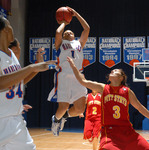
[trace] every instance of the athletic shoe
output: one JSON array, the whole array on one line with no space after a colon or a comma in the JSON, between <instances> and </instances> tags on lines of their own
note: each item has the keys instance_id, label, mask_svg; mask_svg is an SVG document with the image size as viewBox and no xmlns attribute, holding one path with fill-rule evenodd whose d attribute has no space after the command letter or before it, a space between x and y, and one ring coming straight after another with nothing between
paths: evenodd
<instances>
[{"instance_id":1,"label":"athletic shoe","mask_svg":"<svg viewBox=\"0 0 149 150\"><path fill-rule=\"evenodd\" d=\"M52 117L52 122L51 131L52 131L54 136L59 136L60 127L60 123L56 123L54 118L55 118L54 114Z\"/></svg>"},{"instance_id":2,"label":"athletic shoe","mask_svg":"<svg viewBox=\"0 0 149 150\"><path fill-rule=\"evenodd\" d=\"M64 127L64 125L67 120L66 119L62 117L60 123L60 130L62 131Z\"/></svg>"}]
</instances>

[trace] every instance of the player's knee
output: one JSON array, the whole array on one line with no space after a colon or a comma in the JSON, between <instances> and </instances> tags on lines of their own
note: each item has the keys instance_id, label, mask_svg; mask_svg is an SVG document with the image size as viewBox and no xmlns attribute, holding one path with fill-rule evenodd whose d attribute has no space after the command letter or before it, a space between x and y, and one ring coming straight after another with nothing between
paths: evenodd
<instances>
[{"instance_id":1,"label":"player's knee","mask_svg":"<svg viewBox=\"0 0 149 150\"><path fill-rule=\"evenodd\" d=\"M78 114L84 113L85 107L76 107L75 109Z\"/></svg>"},{"instance_id":2,"label":"player's knee","mask_svg":"<svg viewBox=\"0 0 149 150\"><path fill-rule=\"evenodd\" d=\"M67 103L59 103L58 108L58 109L63 110L67 110L69 106L69 104Z\"/></svg>"}]
</instances>

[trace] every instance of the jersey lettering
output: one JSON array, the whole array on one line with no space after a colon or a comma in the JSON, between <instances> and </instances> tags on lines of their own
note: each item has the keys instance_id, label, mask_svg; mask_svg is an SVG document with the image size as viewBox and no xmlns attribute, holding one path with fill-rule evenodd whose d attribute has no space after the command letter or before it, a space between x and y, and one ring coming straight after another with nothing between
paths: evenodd
<instances>
[{"instance_id":1,"label":"jersey lettering","mask_svg":"<svg viewBox=\"0 0 149 150\"><path fill-rule=\"evenodd\" d=\"M21 88L20 84L21 86L21 82L18 86L18 88L15 94L15 91L14 90L15 86L14 86L9 90L10 91L6 93L6 98L9 99L9 100L14 98L16 94L17 95L18 95L18 98L21 98L23 95L23 90L22 92Z\"/></svg>"}]
</instances>

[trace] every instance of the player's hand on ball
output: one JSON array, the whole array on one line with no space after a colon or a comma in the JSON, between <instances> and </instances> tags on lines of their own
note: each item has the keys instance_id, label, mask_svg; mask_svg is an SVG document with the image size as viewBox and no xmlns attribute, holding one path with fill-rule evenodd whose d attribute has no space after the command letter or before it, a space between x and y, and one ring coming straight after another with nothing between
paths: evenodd
<instances>
[{"instance_id":1,"label":"player's hand on ball","mask_svg":"<svg viewBox=\"0 0 149 150\"><path fill-rule=\"evenodd\" d=\"M70 7L66 6L66 8L72 13L72 17L73 15L74 17L77 12L73 9Z\"/></svg>"}]
</instances>

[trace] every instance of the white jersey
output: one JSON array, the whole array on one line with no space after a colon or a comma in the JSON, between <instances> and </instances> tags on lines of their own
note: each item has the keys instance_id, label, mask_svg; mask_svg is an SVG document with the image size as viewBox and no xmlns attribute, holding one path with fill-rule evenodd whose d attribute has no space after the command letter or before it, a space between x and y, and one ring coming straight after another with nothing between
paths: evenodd
<instances>
[{"instance_id":1,"label":"white jersey","mask_svg":"<svg viewBox=\"0 0 149 150\"><path fill-rule=\"evenodd\" d=\"M55 84L53 89L49 94L48 99L49 101L58 102L66 102L70 104L72 104L77 100L82 97L86 97L87 91L87 89L79 83L74 74L67 60L67 56L71 57L73 60L78 70L84 69L82 68L83 58L83 50L81 49L81 45L79 41L73 40L74 41L63 40L60 47L59 51L56 52L59 54L58 61L60 68L59 72L56 73L55 77Z\"/></svg>"},{"instance_id":2,"label":"white jersey","mask_svg":"<svg viewBox=\"0 0 149 150\"><path fill-rule=\"evenodd\" d=\"M0 118L16 115L22 114L23 107L22 103L23 95L23 80L20 84L14 87L14 86L9 89L2 91L0 91ZM17 71L22 68L21 67L19 62L14 53L9 49L11 52L11 56L8 56L5 52L1 51L0 52L0 76L12 73Z\"/></svg>"},{"instance_id":3,"label":"white jersey","mask_svg":"<svg viewBox=\"0 0 149 150\"><path fill-rule=\"evenodd\" d=\"M81 45L79 41L75 40L71 41L66 40L62 40L61 46L60 47L60 51L58 59L59 66L61 67L61 71L67 73L73 73L73 72L67 60L67 56L71 57L73 60L78 70L84 69L82 68L83 58L83 50L81 49Z\"/></svg>"}]
</instances>

